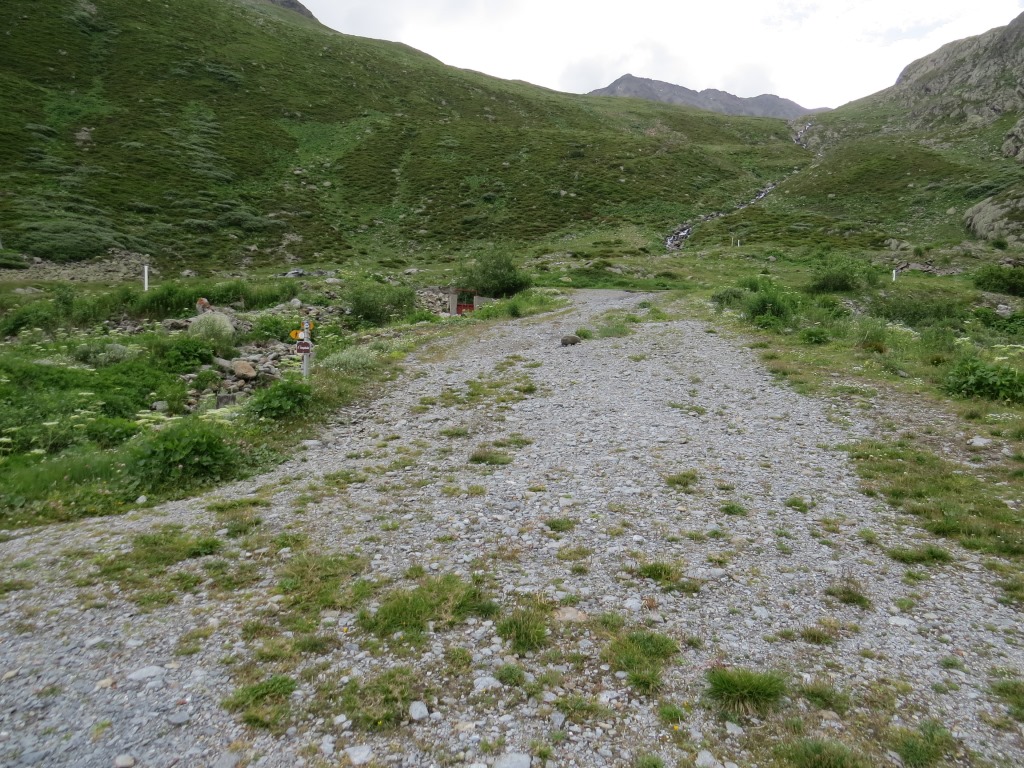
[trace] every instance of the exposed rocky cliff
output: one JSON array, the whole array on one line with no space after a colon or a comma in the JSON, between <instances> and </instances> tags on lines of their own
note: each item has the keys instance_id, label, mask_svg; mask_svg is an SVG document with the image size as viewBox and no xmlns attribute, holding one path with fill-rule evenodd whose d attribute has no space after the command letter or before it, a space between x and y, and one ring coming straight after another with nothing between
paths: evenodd
<instances>
[{"instance_id":1,"label":"exposed rocky cliff","mask_svg":"<svg viewBox=\"0 0 1024 768\"><path fill-rule=\"evenodd\" d=\"M894 86L883 93L886 98L905 102L910 116L918 122L927 124L948 120L970 120L990 122L1004 115L1024 112L1024 13L1006 26L994 29L980 35L949 43L933 53L910 64L902 72ZM1013 141L1007 149L1008 156L1017 156L1021 149L1024 126L1019 126L1009 137Z\"/></svg>"},{"instance_id":2,"label":"exposed rocky cliff","mask_svg":"<svg viewBox=\"0 0 1024 768\"><path fill-rule=\"evenodd\" d=\"M289 10L292 10L302 15L315 19L314 15L304 6L296 0L266 0L270 3Z\"/></svg>"},{"instance_id":3,"label":"exposed rocky cliff","mask_svg":"<svg viewBox=\"0 0 1024 768\"><path fill-rule=\"evenodd\" d=\"M748 98L739 97L724 91L709 88L698 92L685 87L661 81L625 74L606 87L592 91L587 95L631 97L666 103L691 106L723 114L749 116L758 116L791 119L810 113L828 111L821 109L808 109L790 100L769 94Z\"/></svg>"}]
</instances>

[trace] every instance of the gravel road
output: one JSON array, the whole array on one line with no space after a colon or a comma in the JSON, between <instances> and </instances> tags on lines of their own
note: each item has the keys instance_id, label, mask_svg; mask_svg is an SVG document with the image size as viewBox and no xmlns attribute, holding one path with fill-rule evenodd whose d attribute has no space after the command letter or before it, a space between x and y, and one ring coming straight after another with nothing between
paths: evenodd
<instances>
[{"instance_id":1,"label":"gravel road","mask_svg":"<svg viewBox=\"0 0 1024 768\"><path fill-rule=\"evenodd\" d=\"M379 399L345 410L292 460L272 471L207 495L117 517L27 531L0 545L0 764L15 766L295 766L302 765L633 766L640 755L659 755L667 765L764 766L796 717L806 733L874 750L876 764L896 764L877 743L884 729L935 720L953 732L957 765L1024 765L1022 729L990 691L995 670L1024 671L1020 615L998 602L997 578L976 555L945 541L952 563L909 569L886 556L885 548L933 542L907 519L863 492L841 445L872 435L871 413L795 393L774 381L742 341L691 320L638 322L632 335L561 346L559 338L615 309L645 314L650 295L581 290L568 310L494 326L440 343L415 355ZM492 620L437 621L419 645L403 637L375 638L356 619L360 607L372 614L395 588L411 589L417 573L479 576L504 613L542 597L553 608L546 648L516 656ZM304 553L359 555L364 602L329 606L313 618L325 643L301 652L286 649L303 630L280 622L290 599L279 587L283 570L303 557ZM167 525L220 538L222 552L173 564L155 580L177 588L139 604L139 585L98 574L97 562L132 555L134 537ZM784 672L791 692L778 716L727 723L706 699L706 672L720 665ZM607 655L609 614L676 640L681 651L664 667L662 689L642 696ZM416 701L402 723L379 732L360 727L355 706L325 691L369 682L396 666L413 670ZM286 674L298 684L287 700L298 715L276 734L248 726L221 704L244 680ZM248 537L231 537L213 503L252 499L261 522ZM818 706L799 686L828 685L851 696L850 706ZM675 591L637 573L650 563L674 565ZM868 607L842 603L825 590L853 584L871 601ZM470 463L470 455L485 447L512 458L504 465ZM676 725L658 718L658 705L670 701L686 713ZM522 668L526 682L499 682L496 671L509 663ZM242 568L248 579L226 587L217 570Z\"/></svg>"}]
</instances>

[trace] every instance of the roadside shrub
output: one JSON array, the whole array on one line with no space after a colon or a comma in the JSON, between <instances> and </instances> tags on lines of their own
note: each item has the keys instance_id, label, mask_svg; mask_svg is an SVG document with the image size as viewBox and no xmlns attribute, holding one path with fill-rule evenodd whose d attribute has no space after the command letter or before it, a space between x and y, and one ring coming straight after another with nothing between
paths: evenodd
<instances>
[{"instance_id":1,"label":"roadside shrub","mask_svg":"<svg viewBox=\"0 0 1024 768\"><path fill-rule=\"evenodd\" d=\"M181 490L233 477L241 465L241 454L237 447L229 441L226 427L194 418L186 418L145 436L132 447L126 461L126 473L137 481L140 490Z\"/></svg>"},{"instance_id":2,"label":"roadside shrub","mask_svg":"<svg viewBox=\"0 0 1024 768\"><path fill-rule=\"evenodd\" d=\"M938 323L958 322L965 318L970 301L969 297L955 295L951 292L934 289L906 288L896 287L877 297L872 301L870 309L872 314L890 321L901 322L908 326L916 327Z\"/></svg>"},{"instance_id":3,"label":"roadside shrub","mask_svg":"<svg viewBox=\"0 0 1024 768\"><path fill-rule=\"evenodd\" d=\"M345 295L353 315L364 322L376 325L384 325L407 316L415 310L415 293L410 287L396 286L373 282L362 282L350 286Z\"/></svg>"},{"instance_id":4,"label":"roadside shrub","mask_svg":"<svg viewBox=\"0 0 1024 768\"><path fill-rule=\"evenodd\" d=\"M830 339L828 331L818 326L804 328L800 333L800 339L803 343L811 345L818 345L827 344Z\"/></svg>"},{"instance_id":5,"label":"roadside shrub","mask_svg":"<svg viewBox=\"0 0 1024 768\"><path fill-rule=\"evenodd\" d=\"M807 289L811 293L851 292L861 287L865 282L863 266L854 260L847 258L834 258L827 261L815 270L815 273Z\"/></svg>"},{"instance_id":6,"label":"roadside shrub","mask_svg":"<svg viewBox=\"0 0 1024 768\"><path fill-rule=\"evenodd\" d=\"M157 365L163 370L174 373L185 373L193 371L201 365L211 363L214 353L214 348L209 340L184 335L155 337L150 343L150 351Z\"/></svg>"},{"instance_id":7,"label":"roadside shrub","mask_svg":"<svg viewBox=\"0 0 1024 768\"><path fill-rule=\"evenodd\" d=\"M795 317L799 309L799 299L797 295L787 291L768 281L761 281L758 290L745 297L742 303L742 310L746 319L759 327L779 329Z\"/></svg>"},{"instance_id":8,"label":"roadside shrub","mask_svg":"<svg viewBox=\"0 0 1024 768\"><path fill-rule=\"evenodd\" d=\"M974 285L982 290L1007 294L1015 296L1024 296L1024 267L1009 267L993 265L987 265L975 272L973 278Z\"/></svg>"},{"instance_id":9,"label":"roadside shrub","mask_svg":"<svg viewBox=\"0 0 1024 768\"><path fill-rule=\"evenodd\" d=\"M529 288L532 282L530 276L518 268L509 254L497 253L480 254L475 260L474 264L466 269L460 278L463 287L488 297L503 298L511 296Z\"/></svg>"},{"instance_id":10,"label":"roadside shrub","mask_svg":"<svg viewBox=\"0 0 1024 768\"><path fill-rule=\"evenodd\" d=\"M141 428L134 422L123 418L99 417L86 424L85 431L87 438L103 448L111 448L124 442L139 432Z\"/></svg>"},{"instance_id":11,"label":"roadside shrub","mask_svg":"<svg viewBox=\"0 0 1024 768\"><path fill-rule=\"evenodd\" d=\"M382 360L380 353L373 349L363 346L354 346L342 350L328 356L318 363L318 367L339 373L365 373L375 370L381 366Z\"/></svg>"},{"instance_id":12,"label":"roadside shrub","mask_svg":"<svg viewBox=\"0 0 1024 768\"><path fill-rule=\"evenodd\" d=\"M1020 403L1024 402L1024 374L1016 368L1000 363L988 363L976 357L967 357L959 361L949 373L944 383L944 389L951 394L963 397L979 397L992 400Z\"/></svg>"},{"instance_id":13,"label":"roadside shrub","mask_svg":"<svg viewBox=\"0 0 1024 768\"><path fill-rule=\"evenodd\" d=\"M247 341L275 340L285 342L290 342L290 332L300 326L298 320L293 320L277 315L262 315L256 319L251 330L244 335Z\"/></svg>"},{"instance_id":14,"label":"roadside shrub","mask_svg":"<svg viewBox=\"0 0 1024 768\"><path fill-rule=\"evenodd\" d=\"M119 343L107 343L99 341L92 341L81 345L72 352L72 356L78 361L94 367L102 367L132 359L142 353L138 348L128 347Z\"/></svg>"},{"instance_id":15,"label":"roadside shrub","mask_svg":"<svg viewBox=\"0 0 1024 768\"><path fill-rule=\"evenodd\" d=\"M274 384L268 388L257 391L247 404L247 410L258 417L279 420L300 416L311 407L313 397L310 385L297 379L284 379Z\"/></svg>"},{"instance_id":16,"label":"roadside shrub","mask_svg":"<svg viewBox=\"0 0 1024 768\"><path fill-rule=\"evenodd\" d=\"M229 317L223 313L215 312L208 312L195 318L189 326L188 331L189 336L207 341L214 347L229 346L234 336L234 327Z\"/></svg>"},{"instance_id":17,"label":"roadside shrub","mask_svg":"<svg viewBox=\"0 0 1024 768\"><path fill-rule=\"evenodd\" d=\"M719 310L728 307L737 307L747 294L741 288L735 287L728 287L715 293L711 296L711 300Z\"/></svg>"},{"instance_id":18,"label":"roadside shrub","mask_svg":"<svg viewBox=\"0 0 1024 768\"><path fill-rule=\"evenodd\" d=\"M49 333L55 331L61 324L60 314L54 304L49 301L34 301L17 308L0 319L0 337L15 336L25 329L38 328Z\"/></svg>"}]
</instances>

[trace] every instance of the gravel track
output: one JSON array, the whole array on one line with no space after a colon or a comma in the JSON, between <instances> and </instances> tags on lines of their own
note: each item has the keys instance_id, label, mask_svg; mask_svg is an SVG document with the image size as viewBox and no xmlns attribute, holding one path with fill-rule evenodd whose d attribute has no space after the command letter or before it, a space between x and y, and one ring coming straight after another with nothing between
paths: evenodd
<instances>
[{"instance_id":1,"label":"gravel track","mask_svg":"<svg viewBox=\"0 0 1024 768\"><path fill-rule=\"evenodd\" d=\"M930 540L878 499L865 497L841 445L873 434L866 415L780 387L742 343L689 320L637 324L633 335L561 347L558 339L613 309L633 309L650 296L610 291L580 291L570 310L504 324L421 351L379 399L347 409L295 458L268 474L195 498L112 518L28 531L0 546L0 662L0 764L47 766L274 766L359 764L369 749L375 764L403 766L477 765L526 766L537 742L552 744L551 766L630 766L640 754L658 754L669 764L767 766L765 738L779 726L750 720L728 727L703 700L706 670L720 664L784 670L793 682L824 681L853 694L850 714L819 710L794 694L789 713L803 718L809 733L856 743L873 711L884 713L880 725L907 725L933 717L955 734L959 765L1024 765L1022 729L989 692L994 668L1024 672L1019 614L996 602L998 580L977 555L943 541L954 562L924 570L917 584L883 550ZM363 577L408 588L407 568L418 563L429 573L486 574L504 611L531 594L560 604L548 651L516 659L491 622L475 619L430 633L425 644L409 651L400 639L376 643L345 609L322 614L321 632L339 640L336 648L298 661L300 688L291 696L296 709L313 702L319 673L363 681L396 664L410 666L431 688L416 719L379 734L354 729L340 705L278 737L247 727L220 705L235 688L234 669L255 658L261 641L242 637L245 621L273 622L281 604L276 573L295 553L268 545L234 553L242 539L228 539L228 554L255 565L258 581L227 596L204 585L169 604L143 611L113 583L86 584L96 555L130 551L132 537L169 523L209 533L220 526L209 504L262 493L261 533L302 532L319 552L362 554L367 563ZM607 639L586 619L611 612L674 638L682 649L656 697L640 697L601 655ZM667 591L631 571L649 562L671 562L701 586L698 595ZM532 681L548 672L546 689L533 697L492 680L498 665L520 664ZM503 448L513 462L495 467L467 463L472 450L515 434L532 442ZM555 705L573 695L592 697L606 709L580 724L566 722ZM837 603L824 592L842 579L855 579L872 602L868 609ZM657 701L672 701L690 710L678 731L658 721ZM822 620L833 637L828 646L805 641L798 633ZM323 479L338 470L364 473L368 479L340 488ZM664 478L691 469L698 476L690 493L671 487ZM179 655L181 635L199 629L203 635L196 653ZM494 384L479 397L466 398L466 382L479 377ZM469 669L452 670L450 649L470 651ZM576 526L555 536L545 523L568 517ZM441 435L456 427L470 431L466 438ZM865 542L861 529L874 531L878 543ZM366 603L373 611L386 589ZM747 514L723 512L731 502Z\"/></svg>"}]
</instances>

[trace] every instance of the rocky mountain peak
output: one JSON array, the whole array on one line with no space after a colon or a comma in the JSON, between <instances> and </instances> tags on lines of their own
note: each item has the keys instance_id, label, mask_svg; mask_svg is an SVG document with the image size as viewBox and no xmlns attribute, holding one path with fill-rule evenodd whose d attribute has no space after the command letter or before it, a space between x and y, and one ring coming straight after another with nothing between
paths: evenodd
<instances>
[{"instance_id":1,"label":"rocky mountain peak","mask_svg":"<svg viewBox=\"0 0 1024 768\"><path fill-rule=\"evenodd\" d=\"M309 18L315 19L314 15L304 6L297 0L265 0L268 2L283 8L294 11Z\"/></svg>"},{"instance_id":2,"label":"rocky mountain peak","mask_svg":"<svg viewBox=\"0 0 1024 768\"><path fill-rule=\"evenodd\" d=\"M925 123L949 119L980 119L988 123L1004 114L1024 112L1024 13L1006 26L993 29L983 34L952 42L907 66L900 75L895 85L885 93L888 97L906 101L912 117Z\"/></svg>"},{"instance_id":3,"label":"rocky mountain peak","mask_svg":"<svg viewBox=\"0 0 1024 768\"><path fill-rule=\"evenodd\" d=\"M810 113L825 111L821 109L808 109L790 100L769 93L749 98L739 97L727 92L715 89L706 89L699 92L682 86L656 80L625 74L606 87L592 91L587 95L631 97L666 103L690 106L723 114L791 119Z\"/></svg>"}]
</instances>

